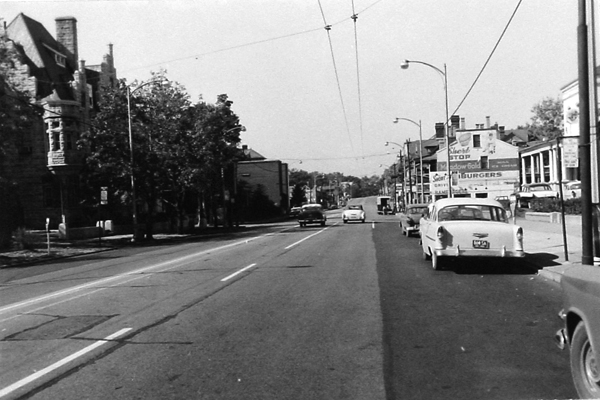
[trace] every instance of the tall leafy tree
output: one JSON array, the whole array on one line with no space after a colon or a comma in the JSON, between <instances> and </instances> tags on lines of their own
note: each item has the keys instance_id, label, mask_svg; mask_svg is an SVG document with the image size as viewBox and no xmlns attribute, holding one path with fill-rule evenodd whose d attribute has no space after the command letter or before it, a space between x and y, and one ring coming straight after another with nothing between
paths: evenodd
<instances>
[{"instance_id":1,"label":"tall leafy tree","mask_svg":"<svg viewBox=\"0 0 600 400\"><path fill-rule=\"evenodd\" d=\"M528 129L530 134L530 140L539 140L541 141L554 139L563 134L563 105L560 98L554 99L549 97L542 100L538 103L534 105L531 111L533 115L530 123L526 125L526 129Z\"/></svg>"},{"instance_id":2,"label":"tall leafy tree","mask_svg":"<svg viewBox=\"0 0 600 400\"><path fill-rule=\"evenodd\" d=\"M105 93L100 106L101 110L95 117L90 130L82 135L81 145L90 151L86 164L86 175L91 187L108 186L115 198L131 205L132 198L131 185L131 175L135 177L136 199L139 206L139 213L146 221L146 238L152 238L151 228L156 204L161 195L161 190L166 187L169 179L166 165L172 157L173 148L169 147L171 135L178 130L181 117L189 103L187 96L179 85L166 80L163 72L153 74L151 81L132 84L130 97L133 153L133 165L131 164L130 155L128 107L128 88L125 81L121 81L116 89Z\"/></svg>"},{"instance_id":3,"label":"tall leafy tree","mask_svg":"<svg viewBox=\"0 0 600 400\"><path fill-rule=\"evenodd\" d=\"M307 199L304 188L305 185L301 183L297 183L297 184L293 186L293 188L290 201L292 207L297 207L307 202Z\"/></svg>"},{"instance_id":4,"label":"tall leafy tree","mask_svg":"<svg viewBox=\"0 0 600 400\"><path fill-rule=\"evenodd\" d=\"M219 96L216 104L209 104L201 101L192 105L182 85L166 80L165 72L154 73L150 81L132 84L130 100L134 163L130 162L127 103L127 85L123 80L117 89L106 93L101 105L101 111L96 117L89 132L83 135L81 145L89 150L86 175L91 187L107 186L111 188L115 198L131 207L131 175L135 177L136 197L140 212L146 222L146 238L151 238L156 206L161 203L181 228L191 198L196 197L195 193L210 193L211 199L214 192L222 193L224 188L224 174L240 152L237 148L241 127L239 119L231 109L231 104L226 95Z\"/></svg>"},{"instance_id":5,"label":"tall leafy tree","mask_svg":"<svg viewBox=\"0 0 600 400\"><path fill-rule=\"evenodd\" d=\"M41 115L41 109L34 105L30 94L15 84L23 80L18 77L18 71L16 66L21 64L20 55L11 41L0 37L0 211L0 249L10 246L11 233L22 222L20 218L21 212L19 205L18 184L8 170L7 165L17 154L19 148L27 144L25 138L30 137L34 134L35 126Z\"/></svg>"}]
</instances>

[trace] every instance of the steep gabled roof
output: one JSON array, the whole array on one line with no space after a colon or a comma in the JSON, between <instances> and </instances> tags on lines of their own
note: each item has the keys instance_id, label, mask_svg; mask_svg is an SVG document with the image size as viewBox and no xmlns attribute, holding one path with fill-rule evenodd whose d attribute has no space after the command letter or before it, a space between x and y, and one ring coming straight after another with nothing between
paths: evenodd
<instances>
[{"instance_id":1,"label":"steep gabled roof","mask_svg":"<svg viewBox=\"0 0 600 400\"><path fill-rule=\"evenodd\" d=\"M256 161L257 160L266 160L266 158L262 155L256 151L250 148L246 149L244 149L244 152L246 156L246 160Z\"/></svg>"},{"instance_id":2,"label":"steep gabled roof","mask_svg":"<svg viewBox=\"0 0 600 400\"><path fill-rule=\"evenodd\" d=\"M23 54L25 61L31 68L31 74L37 78L39 83L37 97L42 98L52 95L63 100L74 100L70 84L73 80L73 73L77 67L72 53L54 39L42 24L21 13L7 26L7 35L18 47ZM59 65L56 60L56 54L65 55L65 67Z\"/></svg>"}]
</instances>

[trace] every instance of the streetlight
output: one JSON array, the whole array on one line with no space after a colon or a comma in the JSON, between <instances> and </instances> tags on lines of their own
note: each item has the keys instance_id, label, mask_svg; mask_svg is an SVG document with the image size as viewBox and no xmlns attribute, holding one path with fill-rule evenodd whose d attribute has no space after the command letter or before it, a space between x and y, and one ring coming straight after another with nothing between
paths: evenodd
<instances>
[{"instance_id":1,"label":"streetlight","mask_svg":"<svg viewBox=\"0 0 600 400\"><path fill-rule=\"evenodd\" d=\"M445 113L446 117L445 126L445 133L447 156L448 157L446 170L447 174L448 184L448 198L452 197L452 181L450 163L450 145L449 128L448 124L449 120L448 103L448 94L447 75L447 71L446 64L444 64L444 69L443 71L437 67L425 62L419 61L409 60L405 60L401 65L401 69L408 69L410 63L416 63L425 65L433 69L442 75L444 81L445 103Z\"/></svg>"},{"instance_id":2,"label":"streetlight","mask_svg":"<svg viewBox=\"0 0 600 400\"><path fill-rule=\"evenodd\" d=\"M419 127L419 140L420 138L419 147L420 170L421 180L420 178L421 183L420 202L424 202L424 192L423 175L423 171L422 140L422 130L421 119L418 123L413 120L407 118L397 117L392 122L397 123L401 120L410 122Z\"/></svg>"},{"instance_id":3,"label":"streetlight","mask_svg":"<svg viewBox=\"0 0 600 400\"><path fill-rule=\"evenodd\" d=\"M139 240L139 233L137 229L138 217L138 213L136 201L136 189L134 175L134 157L133 140L132 127L131 104L131 97L133 93L145 86L150 84L163 83L169 79L164 78L160 80L154 80L148 81L138 86L132 91L130 86L127 84L127 101L128 123L129 139L130 161L131 172L130 176L131 180L132 197L133 209L133 236L132 241L134 242Z\"/></svg>"}]
</instances>

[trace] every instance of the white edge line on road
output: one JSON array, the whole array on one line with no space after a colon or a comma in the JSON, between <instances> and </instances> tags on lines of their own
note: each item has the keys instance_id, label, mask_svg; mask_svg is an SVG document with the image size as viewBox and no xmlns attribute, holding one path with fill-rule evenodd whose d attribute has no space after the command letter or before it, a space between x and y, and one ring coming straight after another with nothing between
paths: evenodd
<instances>
[{"instance_id":1,"label":"white edge line on road","mask_svg":"<svg viewBox=\"0 0 600 400\"><path fill-rule=\"evenodd\" d=\"M255 263L252 264L247 266L228 276L220 280L223 282L226 281L243 272L255 266L257 264Z\"/></svg>"},{"instance_id":2,"label":"white edge line on road","mask_svg":"<svg viewBox=\"0 0 600 400\"><path fill-rule=\"evenodd\" d=\"M329 229L330 226L327 227L321 230L302 239L284 248L286 250L299 244L306 240L319 234L323 232L328 229Z\"/></svg>"},{"instance_id":3,"label":"white edge line on road","mask_svg":"<svg viewBox=\"0 0 600 400\"><path fill-rule=\"evenodd\" d=\"M92 287L105 284L112 281L120 279L126 276L139 274L144 272L191 259L200 255L248 243L260 238L272 235L271 233L264 235L253 237L218 247L205 250L175 259L164 262L121 274L98 280L85 284L58 291L21 302L13 304L0 308L0 314L1 314L14 309L48 300L52 298L72 293Z\"/></svg>"},{"instance_id":4,"label":"white edge line on road","mask_svg":"<svg viewBox=\"0 0 600 400\"><path fill-rule=\"evenodd\" d=\"M133 328L124 328L104 339L100 340L89 346L45 368L13 384L1 390L0 391L0 398L1 398L26 385L78 358L106 343L124 334Z\"/></svg>"}]
</instances>

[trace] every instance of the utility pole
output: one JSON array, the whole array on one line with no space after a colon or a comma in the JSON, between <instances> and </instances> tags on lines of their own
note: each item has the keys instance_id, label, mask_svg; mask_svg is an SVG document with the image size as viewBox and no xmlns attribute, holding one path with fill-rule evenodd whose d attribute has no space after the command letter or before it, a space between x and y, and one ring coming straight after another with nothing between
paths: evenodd
<instances>
[{"instance_id":1,"label":"utility pole","mask_svg":"<svg viewBox=\"0 0 600 400\"><path fill-rule=\"evenodd\" d=\"M592 218L591 167L590 119L589 86L588 45L588 30L586 12L586 0L579 0L579 22L577 30L578 36L578 70L579 112L579 148L580 170L582 193L582 265L593 265L593 241Z\"/></svg>"}]
</instances>

